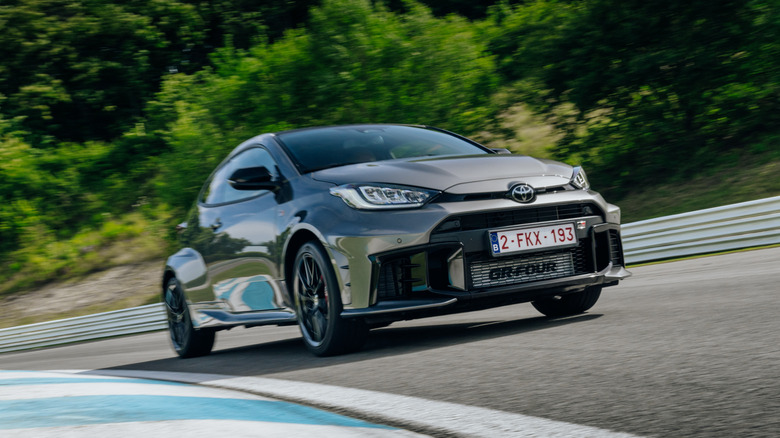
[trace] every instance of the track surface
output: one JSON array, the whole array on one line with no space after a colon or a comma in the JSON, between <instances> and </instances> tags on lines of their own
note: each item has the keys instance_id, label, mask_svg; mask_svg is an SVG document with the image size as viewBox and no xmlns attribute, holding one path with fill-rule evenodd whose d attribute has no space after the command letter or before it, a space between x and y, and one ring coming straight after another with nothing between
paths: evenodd
<instances>
[{"instance_id":1,"label":"track surface","mask_svg":"<svg viewBox=\"0 0 780 438\"><path fill-rule=\"evenodd\" d=\"M373 332L364 351L333 358L316 358L305 352L296 327L240 329L219 333L215 352L209 357L185 360L172 357L165 332L31 352L0 355L1 369L124 369L186 372L265 377L341 386L464 404L646 436L714 436L767 437L780 435L780 247L636 268L632 277L619 286L605 289L600 301L587 315L557 320L542 319L528 304L444 317L399 323Z\"/></svg>"}]
</instances>

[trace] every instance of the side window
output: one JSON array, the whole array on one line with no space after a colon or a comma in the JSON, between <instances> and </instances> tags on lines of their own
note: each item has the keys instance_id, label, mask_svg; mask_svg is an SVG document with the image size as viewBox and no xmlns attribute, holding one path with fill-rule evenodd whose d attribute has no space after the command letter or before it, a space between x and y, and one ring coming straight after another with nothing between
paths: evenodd
<instances>
[{"instance_id":1,"label":"side window","mask_svg":"<svg viewBox=\"0 0 780 438\"><path fill-rule=\"evenodd\" d=\"M251 191L233 189L228 182L228 178L238 169L242 168L257 167L266 167L271 173L276 180L279 176L278 169L275 162L267 150L258 147L249 149L234 157L227 163L222 166L212 177L203 193L201 202L208 204L218 204L236 201L253 197L266 191L265 190Z\"/></svg>"}]
</instances>

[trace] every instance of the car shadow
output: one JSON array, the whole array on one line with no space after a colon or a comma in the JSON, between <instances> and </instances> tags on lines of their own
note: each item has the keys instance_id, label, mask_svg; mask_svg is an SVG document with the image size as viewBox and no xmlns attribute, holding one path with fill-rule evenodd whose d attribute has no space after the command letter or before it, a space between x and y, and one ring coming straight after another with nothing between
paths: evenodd
<instances>
[{"instance_id":1,"label":"car shadow","mask_svg":"<svg viewBox=\"0 0 780 438\"><path fill-rule=\"evenodd\" d=\"M496 321L483 321L425 326L403 327L390 327L372 330L365 346L360 352L330 357L316 357L307 351L300 338L289 339L215 351L207 356L189 359L173 358L143 362L102 369L107 370L133 370L217 374L237 376L259 376L321 367L414 353L439 348L508 336L512 336L590 321L601 317L601 314L584 314L570 317L553 319L541 317Z\"/></svg>"}]
</instances>

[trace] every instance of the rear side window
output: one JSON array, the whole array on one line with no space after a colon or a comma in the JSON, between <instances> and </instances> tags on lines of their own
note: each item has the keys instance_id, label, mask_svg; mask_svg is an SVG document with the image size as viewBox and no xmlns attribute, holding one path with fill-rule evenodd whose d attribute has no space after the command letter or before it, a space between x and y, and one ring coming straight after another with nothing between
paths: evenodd
<instances>
[{"instance_id":1,"label":"rear side window","mask_svg":"<svg viewBox=\"0 0 780 438\"><path fill-rule=\"evenodd\" d=\"M277 180L279 176L279 172L275 162L267 150L258 147L247 150L234 157L227 162L222 164L206 183L201 194L200 202L211 205L229 203L252 198L264 193L268 190L246 191L248 190L235 190L228 182L229 177L238 169L252 167L266 167Z\"/></svg>"}]
</instances>

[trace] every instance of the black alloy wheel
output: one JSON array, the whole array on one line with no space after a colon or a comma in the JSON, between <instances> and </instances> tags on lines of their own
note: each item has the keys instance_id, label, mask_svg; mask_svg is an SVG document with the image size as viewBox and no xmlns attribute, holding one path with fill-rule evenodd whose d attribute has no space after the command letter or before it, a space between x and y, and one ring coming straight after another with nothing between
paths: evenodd
<instances>
[{"instance_id":1,"label":"black alloy wheel","mask_svg":"<svg viewBox=\"0 0 780 438\"><path fill-rule=\"evenodd\" d=\"M337 281L324 250L317 242L310 242L300 247L295 260L293 274L294 291L299 325L306 347L313 353L319 356L325 356L355 351L361 348L367 337L368 328L362 321L342 319L340 315L343 308Z\"/></svg>"},{"instance_id":2,"label":"black alloy wheel","mask_svg":"<svg viewBox=\"0 0 780 438\"><path fill-rule=\"evenodd\" d=\"M216 332L212 329L195 329L192 323L188 306L182 290L176 278L172 278L168 281L163 297L166 308L170 336L173 348L181 358L188 358L201 356L209 354L213 347Z\"/></svg>"}]
</instances>

